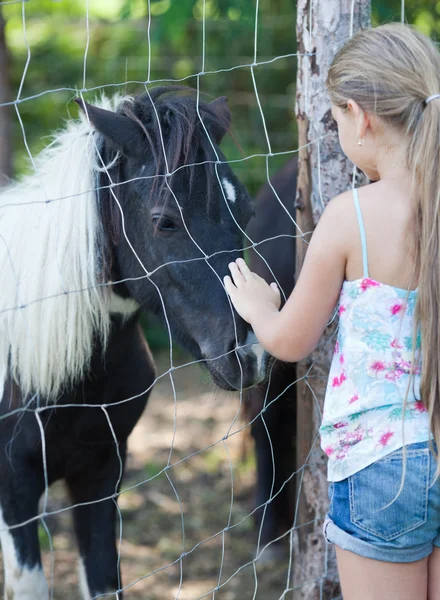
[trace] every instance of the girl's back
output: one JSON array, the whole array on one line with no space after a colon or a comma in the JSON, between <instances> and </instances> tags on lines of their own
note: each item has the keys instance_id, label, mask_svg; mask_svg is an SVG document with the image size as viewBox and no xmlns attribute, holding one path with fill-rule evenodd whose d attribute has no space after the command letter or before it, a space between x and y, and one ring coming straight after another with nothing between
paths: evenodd
<instances>
[{"instance_id":1,"label":"girl's back","mask_svg":"<svg viewBox=\"0 0 440 600\"><path fill-rule=\"evenodd\" d=\"M420 397L419 337L413 344L414 317L417 292L388 282L404 280L394 268L395 258L403 255L404 233L408 228L404 218L396 219L397 224L385 243L386 236L367 236L363 213L367 211L371 227L381 218L380 204L374 194L378 184L366 187L362 192L370 192L368 211L363 210L357 189L349 193L355 215L356 234L349 237L347 251L346 274L339 298L339 329L326 394L321 429L321 446L328 457L328 477L330 481L341 481L405 445L423 442L429 439L429 417ZM370 258L372 248L376 251L372 254L383 258L374 264L386 264L388 269L376 268L381 277L372 277ZM347 268L353 263L353 279ZM409 211L400 210L402 216Z\"/></svg>"},{"instance_id":2,"label":"girl's back","mask_svg":"<svg viewBox=\"0 0 440 600\"><path fill-rule=\"evenodd\" d=\"M359 196L361 210L364 223L368 254L369 274L371 278L386 284L407 290L416 288L418 282L415 270L414 253L414 232L415 204L410 198L409 192L411 184L407 175L403 172L402 177L407 180L402 182L390 182L380 181L369 185L361 189ZM346 268L346 278L351 281L362 276L362 250L359 240L359 229L354 206L349 196L347 200L347 217L350 221L352 232L347 242L347 250L348 258Z\"/></svg>"}]
</instances>

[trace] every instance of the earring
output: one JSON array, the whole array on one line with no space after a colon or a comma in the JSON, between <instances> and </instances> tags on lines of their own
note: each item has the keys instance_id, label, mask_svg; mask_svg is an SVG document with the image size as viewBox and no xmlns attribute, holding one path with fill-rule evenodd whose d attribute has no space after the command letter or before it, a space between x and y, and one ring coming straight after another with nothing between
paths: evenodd
<instances>
[{"instance_id":1,"label":"earring","mask_svg":"<svg viewBox=\"0 0 440 600\"><path fill-rule=\"evenodd\" d=\"M359 147L360 146L363 146L364 144L364 138L360 138L358 142Z\"/></svg>"}]
</instances>

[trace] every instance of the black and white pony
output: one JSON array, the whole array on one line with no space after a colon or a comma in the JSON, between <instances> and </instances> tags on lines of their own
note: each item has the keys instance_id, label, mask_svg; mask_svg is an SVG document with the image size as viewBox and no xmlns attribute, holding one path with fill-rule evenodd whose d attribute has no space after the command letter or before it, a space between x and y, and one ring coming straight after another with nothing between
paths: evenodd
<instances>
[{"instance_id":1,"label":"black and white pony","mask_svg":"<svg viewBox=\"0 0 440 600\"><path fill-rule=\"evenodd\" d=\"M243 231L253 211L247 192L234 175L218 147L229 125L230 117L225 98L209 103L197 102L193 94L174 88L157 88L138 97L101 100L98 108L81 101L82 119L71 123L35 161L35 172L4 190L0 196L0 533L5 570L5 595L8 600L47 600L48 586L43 573L38 540L39 500L53 481L64 478L69 490L80 557L81 588L84 599L104 595L122 598L115 530L116 500L125 458L127 438L144 410L155 375L153 362L138 321L142 308L164 315L171 339L180 341L197 360L204 361L215 382L224 389L246 388L264 379L267 359L246 324L233 313L221 282L229 262L240 255Z\"/></svg>"}]
</instances>

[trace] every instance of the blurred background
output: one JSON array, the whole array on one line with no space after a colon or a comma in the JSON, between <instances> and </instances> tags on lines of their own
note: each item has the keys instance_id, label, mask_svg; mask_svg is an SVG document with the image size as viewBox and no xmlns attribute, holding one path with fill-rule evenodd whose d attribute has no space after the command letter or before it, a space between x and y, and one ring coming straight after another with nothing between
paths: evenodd
<instances>
[{"instance_id":1,"label":"blurred background","mask_svg":"<svg viewBox=\"0 0 440 600\"><path fill-rule=\"evenodd\" d=\"M34 97L18 106L30 151L35 155L47 142L47 136L70 116L77 116L77 106L71 101L76 95L75 89L87 88L86 98L91 101L101 90L110 95L116 91L131 93L142 91L144 82L148 79L149 48L148 39L149 3L150 9L151 81L185 79L185 85L196 86L195 75L202 69L202 42L203 0L89 0L87 21L87 1L70 2L63 0L31 0L27 2L1 2L0 6L5 24L5 38L8 57L9 75L2 69L2 102L16 99ZM241 65L251 65L254 59L255 0L206 0L205 71L224 71L200 77L201 90L211 96L228 95L235 134L246 156L267 152L267 144L249 68L235 68ZM256 82L273 153L291 151L297 147L294 107L296 70L295 0L260 0L257 33L257 62L274 61L255 68ZM429 0L405 0L406 19L434 38L440 32L440 2ZM21 128L14 107L10 107L8 116L13 125L11 140L1 140L12 157L13 174L18 174L28 167L28 157ZM256 159L235 165L253 195L265 180L264 159ZM378 23L400 19L401 0L373 0L373 22ZM233 143L227 140L224 151L229 159L242 157ZM285 157L273 157L271 167L275 170L285 161Z\"/></svg>"},{"instance_id":2,"label":"blurred background","mask_svg":"<svg viewBox=\"0 0 440 600\"><path fill-rule=\"evenodd\" d=\"M270 171L273 175L293 154L298 145L294 111L296 70L296 0L259 0L254 88L250 67L255 57L255 0L88 0L9 0L0 3L0 105L9 102L10 106L0 106L0 170L4 182L33 168L29 156L35 156L50 140L51 133L77 114L78 108L73 100L81 89L88 102L101 93L141 93L147 81L177 82L196 87L205 49L204 75L199 78L201 91L209 97L228 96L235 140L226 139L222 147L231 164L254 197L266 178L267 136L271 145ZM159 379L145 413L130 439L127 471L120 500L122 536L121 554L124 583L131 585L126 597L153 600L179 596L180 600L213 595L217 582L231 580L215 596L216 600L245 600L256 597L257 576L252 561L256 538L252 520L255 462L248 437L241 435L238 398L215 390L208 377L195 365L185 366L192 359L181 354L174 363L182 367L175 372L177 404L168 378ZM51 533L51 541L41 526L40 534L46 572L55 572L55 600L77 600L76 552L70 532L69 512L61 512L47 520ZM405 19L435 39L440 37L440 0L405 0ZM279 598L289 579L289 563L272 565L258 581L259 599ZM145 317L146 336L155 354L158 376L170 367L167 356L168 336L151 317ZM402 0L372 0L373 24L400 20ZM69 503L60 484L51 488L48 511L62 510ZM183 588L177 559L182 551L181 510L185 516L185 549L194 549L184 560ZM173 444L173 479L178 501L163 471ZM219 535L227 523L235 523L227 537ZM180 425L173 440L176 409ZM267 135L262 121L259 102L264 113ZM228 447L220 441L228 434Z\"/></svg>"}]
</instances>

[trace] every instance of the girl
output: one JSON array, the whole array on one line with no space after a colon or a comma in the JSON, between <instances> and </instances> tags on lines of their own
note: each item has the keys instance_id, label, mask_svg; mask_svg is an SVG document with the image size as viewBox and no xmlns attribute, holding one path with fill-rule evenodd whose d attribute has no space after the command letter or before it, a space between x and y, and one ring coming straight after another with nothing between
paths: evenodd
<instances>
[{"instance_id":1,"label":"girl","mask_svg":"<svg viewBox=\"0 0 440 600\"><path fill-rule=\"evenodd\" d=\"M437 477L436 444L440 438L440 56L430 39L401 24L383 26L358 33L337 54L326 81L343 151L374 183L334 198L326 208L313 235L297 285L281 312L279 290L252 273L242 259L230 264L231 277L225 277L225 287L238 313L251 324L260 342L273 356L286 361L299 361L314 349L339 300L339 331L326 394L321 432L321 444L328 457L330 508L323 528L327 540L335 544L344 600L440 600L440 481Z\"/></svg>"}]
</instances>

